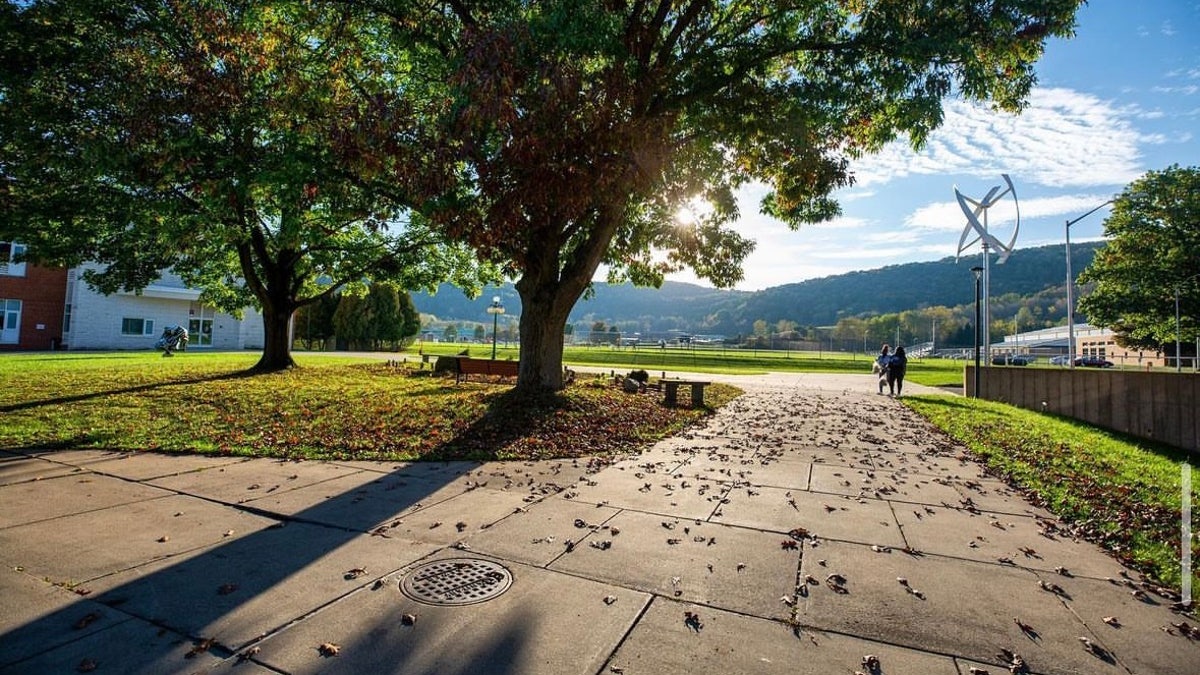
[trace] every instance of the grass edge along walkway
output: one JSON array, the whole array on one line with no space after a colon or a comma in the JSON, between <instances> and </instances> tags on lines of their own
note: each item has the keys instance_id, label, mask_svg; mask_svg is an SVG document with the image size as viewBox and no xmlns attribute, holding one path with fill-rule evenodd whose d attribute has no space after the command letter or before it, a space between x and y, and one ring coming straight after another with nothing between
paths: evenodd
<instances>
[{"instance_id":1,"label":"grass edge along walkway","mask_svg":"<svg viewBox=\"0 0 1200 675\"><path fill-rule=\"evenodd\" d=\"M1026 410L997 402L949 396L912 396L901 402L973 452L992 474L1003 479L1037 505L1042 506L1066 523L1073 535L1103 546L1124 564L1179 591L1181 585L1181 467L1190 455L1181 449L1148 442L1101 429L1065 417ZM1200 578L1194 566L1192 588L1200 588ZM1200 559L1200 545L1193 544L1192 560ZM1197 504L1195 483L1191 502Z\"/></svg>"}]
</instances>

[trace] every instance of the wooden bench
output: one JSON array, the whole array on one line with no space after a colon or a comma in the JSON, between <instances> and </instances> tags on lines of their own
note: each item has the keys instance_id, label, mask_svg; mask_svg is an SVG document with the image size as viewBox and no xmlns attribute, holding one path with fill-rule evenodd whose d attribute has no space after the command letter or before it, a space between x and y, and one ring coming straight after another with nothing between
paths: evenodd
<instances>
[{"instance_id":1,"label":"wooden bench","mask_svg":"<svg viewBox=\"0 0 1200 675\"><path fill-rule=\"evenodd\" d=\"M689 386L691 390L691 401L693 407L701 407L704 405L703 394L704 388L710 384L710 381L687 380L683 379L669 378L671 379L660 379L659 383L664 392L664 405L673 406L677 404L678 396L678 390L680 386Z\"/></svg>"},{"instance_id":2,"label":"wooden bench","mask_svg":"<svg viewBox=\"0 0 1200 675\"><path fill-rule=\"evenodd\" d=\"M504 361L485 359L475 359L467 357L457 357L457 363L456 382L465 381L469 375L486 375L502 377L518 377L519 361Z\"/></svg>"}]
</instances>

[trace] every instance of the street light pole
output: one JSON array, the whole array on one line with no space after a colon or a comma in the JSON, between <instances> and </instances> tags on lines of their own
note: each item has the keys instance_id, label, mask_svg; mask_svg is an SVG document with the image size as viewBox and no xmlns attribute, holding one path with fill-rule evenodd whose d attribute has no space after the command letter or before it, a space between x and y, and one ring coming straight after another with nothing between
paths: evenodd
<instances>
[{"instance_id":1,"label":"street light pole","mask_svg":"<svg viewBox=\"0 0 1200 675\"><path fill-rule=\"evenodd\" d=\"M1180 319L1180 286L1175 286L1175 295L1174 299L1175 305L1175 347L1176 373L1182 373L1181 358Z\"/></svg>"},{"instance_id":2,"label":"street light pole","mask_svg":"<svg viewBox=\"0 0 1200 675\"><path fill-rule=\"evenodd\" d=\"M1176 284L1174 296L1175 310L1175 347L1176 373L1182 372L1181 345L1181 328L1180 297L1181 289L1183 285L1199 278L1200 274L1196 274ZM1194 358L1200 362L1200 350L1199 348ZM1200 335L1197 339L1200 345Z\"/></svg>"},{"instance_id":3,"label":"street light pole","mask_svg":"<svg viewBox=\"0 0 1200 675\"><path fill-rule=\"evenodd\" d=\"M498 316L505 313L505 309L500 302L500 296L493 296L492 303L486 310L488 313L493 315L493 339L492 360L496 360L497 332Z\"/></svg>"},{"instance_id":4,"label":"street light pole","mask_svg":"<svg viewBox=\"0 0 1200 675\"><path fill-rule=\"evenodd\" d=\"M1116 198L1112 198L1073 220L1067 220L1065 224L1067 294L1068 352L1068 361L1070 370L1075 368L1074 307L1073 288L1074 280L1072 272L1070 240L1070 227L1090 215L1114 202Z\"/></svg>"},{"instance_id":5,"label":"street light pole","mask_svg":"<svg viewBox=\"0 0 1200 675\"><path fill-rule=\"evenodd\" d=\"M979 398L980 370L980 327L981 313L980 300L981 288L980 284L983 271L983 267L976 266L970 269L974 276L975 288L975 314L974 351L973 392L972 391L973 398Z\"/></svg>"}]
</instances>

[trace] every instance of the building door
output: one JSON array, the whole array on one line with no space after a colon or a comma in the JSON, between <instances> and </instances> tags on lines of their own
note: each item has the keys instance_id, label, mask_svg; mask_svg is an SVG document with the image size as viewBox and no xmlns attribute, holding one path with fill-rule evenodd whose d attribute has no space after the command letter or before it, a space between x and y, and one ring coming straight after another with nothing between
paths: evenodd
<instances>
[{"instance_id":1,"label":"building door","mask_svg":"<svg viewBox=\"0 0 1200 675\"><path fill-rule=\"evenodd\" d=\"M0 299L0 344L17 344L19 340L21 310L22 304L20 300L10 300Z\"/></svg>"},{"instance_id":2,"label":"building door","mask_svg":"<svg viewBox=\"0 0 1200 675\"><path fill-rule=\"evenodd\" d=\"M191 308L188 327L189 339L189 346L211 347L213 343L213 331L214 309L193 303Z\"/></svg>"},{"instance_id":3,"label":"building door","mask_svg":"<svg viewBox=\"0 0 1200 675\"><path fill-rule=\"evenodd\" d=\"M212 338L213 318L193 318L189 320L188 332L189 336L189 346L209 347L212 346Z\"/></svg>"}]
</instances>

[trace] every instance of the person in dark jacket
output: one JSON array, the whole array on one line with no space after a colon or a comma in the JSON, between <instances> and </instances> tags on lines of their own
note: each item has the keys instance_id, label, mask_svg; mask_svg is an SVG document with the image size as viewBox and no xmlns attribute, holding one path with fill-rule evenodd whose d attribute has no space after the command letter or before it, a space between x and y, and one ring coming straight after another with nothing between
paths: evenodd
<instances>
[{"instance_id":1,"label":"person in dark jacket","mask_svg":"<svg viewBox=\"0 0 1200 675\"><path fill-rule=\"evenodd\" d=\"M888 362L887 367L886 374L890 395L897 396L901 396L904 377L906 373L907 361L905 350L903 346L898 346Z\"/></svg>"}]
</instances>

